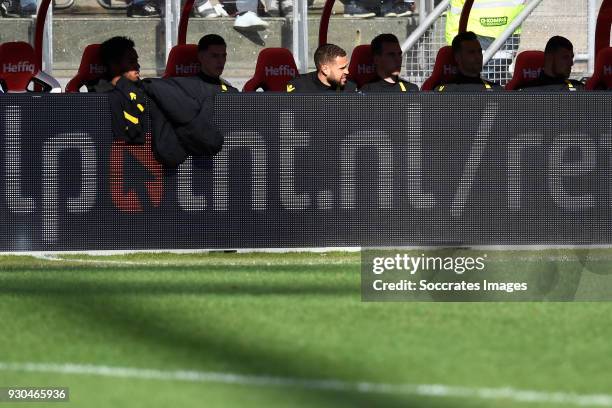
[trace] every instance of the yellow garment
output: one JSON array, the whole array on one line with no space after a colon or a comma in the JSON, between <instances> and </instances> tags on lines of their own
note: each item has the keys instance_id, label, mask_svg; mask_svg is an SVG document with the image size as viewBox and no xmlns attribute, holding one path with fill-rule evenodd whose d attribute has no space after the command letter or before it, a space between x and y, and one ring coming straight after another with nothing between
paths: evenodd
<instances>
[{"instance_id":1,"label":"yellow garment","mask_svg":"<svg viewBox=\"0 0 612 408\"><path fill-rule=\"evenodd\" d=\"M487 37L496 38L500 36L506 29L511 22L519 15L524 8L526 0L475 0L468 20L467 31L472 31L478 35ZM450 9L447 13L446 28L446 41L450 45L453 39L458 33L461 13L465 0L451 0ZM513 34L520 34L521 31L520 26Z\"/></svg>"}]
</instances>

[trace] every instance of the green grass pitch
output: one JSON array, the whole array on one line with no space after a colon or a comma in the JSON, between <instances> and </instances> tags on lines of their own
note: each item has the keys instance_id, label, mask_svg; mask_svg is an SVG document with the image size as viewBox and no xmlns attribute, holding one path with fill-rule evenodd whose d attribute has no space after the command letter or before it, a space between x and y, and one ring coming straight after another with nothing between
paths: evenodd
<instances>
[{"instance_id":1,"label":"green grass pitch","mask_svg":"<svg viewBox=\"0 0 612 408\"><path fill-rule=\"evenodd\" d=\"M360 302L360 253L271 253L134 254L110 256L58 255L56 259L43 259L26 256L0 256L0 387L27 386L61 386L70 388L70 403L0 403L0 407L243 407L515 407L612 406L612 304L604 302L540 303L449 303ZM612 264L608 260L598 266L605 269ZM610 252L602 249L600 256L610 256Z\"/></svg>"}]
</instances>

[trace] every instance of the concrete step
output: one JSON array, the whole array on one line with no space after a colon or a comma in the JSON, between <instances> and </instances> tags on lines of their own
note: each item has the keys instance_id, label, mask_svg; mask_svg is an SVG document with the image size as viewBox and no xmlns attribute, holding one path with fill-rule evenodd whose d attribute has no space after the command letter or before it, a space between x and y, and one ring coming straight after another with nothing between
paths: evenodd
<instances>
[{"instance_id":1,"label":"concrete step","mask_svg":"<svg viewBox=\"0 0 612 408\"><path fill-rule=\"evenodd\" d=\"M75 0L72 6L66 9L56 9L54 14L63 16L76 15L103 15L108 14L121 15L125 15L125 10L121 10L127 5L126 1L118 0L110 0L116 9L110 10L101 6L97 0ZM309 14L314 15L320 14L325 4L325 0L314 0L309 7ZM335 2L333 10L337 13L342 13L344 6L339 0ZM67 4L71 0L56 0L56 3Z\"/></svg>"},{"instance_id":2,"label":"concrete step","mask_svg":"<svg viewBox=\"0 0 612 408\"><path fill-rule=\"evenodd\" d=\"M78 68L83 50L88 44L99 43L115 35L127 35L135 41L140 59L143 75L149 76L161 75L165 68L165 33L163 22L159 19L131 19L126 17L100 16L91 17L75 16L67 17L55 16L53 20L53 75L57 77L69 77L75 74ZM264 31L253 33L239 32L233 28L234 18L219 18L215 19L190 19L187 41L195 44L202 35L213 33L223 36L228 44L228 60L224 77L248 78L253 74L258 53L263 47L281 47L292 48L291 20L283 18L267 18L270 27ZM350 54L356 45L367 43L376 35L383 32L392 32L402 40L415 28L418 22L416 17L359 19L340 17L332 17L329 28L328 41L340 45ZM3 19L0 25L0 42L20 40L28 41L32 37L33 27L30 19ZM315 17L308 20L310 59L312 65L312 55L318 43L319 19Z\"/></svg>"}]
</instances>

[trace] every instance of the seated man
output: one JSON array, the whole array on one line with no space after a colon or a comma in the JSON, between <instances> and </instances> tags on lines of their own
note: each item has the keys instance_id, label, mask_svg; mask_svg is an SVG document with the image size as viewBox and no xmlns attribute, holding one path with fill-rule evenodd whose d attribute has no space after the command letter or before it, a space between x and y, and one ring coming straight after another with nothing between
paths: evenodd
<instances>
[{"instance_id":1,"label":"seated man","mask_svg":"<svg viewBox=\"0 0 612 408\"><path fill-rule=\"evenodd\" d=\"M111 112L111 123L115 139L122 140L128 143L145 144L143 125L139 118L145 110L146 103L144 95L138 86L140 79L140 65L138 61L138 54L134 46L134 42L130 38L117 36L104 41L100 46L100 58L106 69L105 76L92 86L90 92L108 92Z\"/></svg>"},{"instance_id":2,"label":"seated man","mask_svg":"<svg viewBox=\"0 0 612 408\"><path fill-rule=\"evenodd\" d=\"M460 33L452 40L452 46L453 54L457 64L458 72L456 76L448 83L440 85L435 89L440 92L468 92L491 91L500 91L503 89L497 84L486 80L481 77L483 66L483 57L481 45L475 33L469 31Z\"/></svg>"},{"instance_id":3,"label":"seated man","mask_svg":"<svg viewBox=\"0 0 612 408\"><path fill-rule=\"evenodd\" d=\"M337 45L331 44L326 44L319 47L315 52L314 57L315 65L317 70L300 76L291 80L287 85L287 92L292 93L304 93L329 92L355 92L357 88L355 83L347 79L349 62L345 51Z\"/></svg>"},{"instance_id":4,"label":"seated man","mask_svg":"<svg viewBox=\"0 0 612 408\"><path fill-rule=\"evenodd\" d=\"M138 60L138 55L136 51L134 42L130 38L119 36L115 36L103 42L100 47L100 57L103 64L106 68L106 73L105 78L101 79L92 89L96 92L102 92L110 90L116 85L119 79L123 77L132 82L137 82L140 78L140 66Z\"/></svg>"},{"instance_id":5,"label":"seated man","mask_svg":"<svg viewBox=\"0 0 612 408\"><path fill-rule=\"evenodd\" d=\"M101 79L90 88L92 92L109 92L109 100L111 112L111 119L113 134L116 139L123 140L130 143L141 144L145 142L142 124L139 118L145 110L145 97L137 85L140 80L140 67L134 42L129 37L117 36L104 41L100 47L100 58L106 69L105 77Z\"/></svg>"},{"instance_id":6,"label":"seated man","mask_svg":"<svg viewBox=\"0 0 612 408\"><path fill-rule=\"evenodd\" d=\"M399 41L395 35L391 34L380 34L373 39L371 43L371 49L376 70L377 77L362 87L360 91L367 92L417 92L419 87L399 77L401 71L402 59L402 52Z\"/></svg>"},{"instance_id":7,"label":"seated man","mask_svg":"<svg viewBox=\"0 0 612 408\"><path fill-rule=\"evenodd\" d=\"M572 69L574 56L572 43L566 38L559 36L554 36L547 42L544 53L544 67L537 80L531 82L525 86L524 90L535 91L569 91L571 92L584 89L584 85L578 81L569 79Z\"/></svg>"},{"instance_id":8,"label":"seated man","mask_svg":"<svg viewBox=\"0 0 612 408\"><path fill-rule=\"evenodd\" d=\"M219 93L232 92L238 92L238 90L221 78L227 59L227 47L225 41L221 36L214 34L210 34L202 37L198 43L198 57L201 67L201 71L198 75L200 79L204 82L204 87L207 94L212 95Z\"/></svg>"}]
</instances>

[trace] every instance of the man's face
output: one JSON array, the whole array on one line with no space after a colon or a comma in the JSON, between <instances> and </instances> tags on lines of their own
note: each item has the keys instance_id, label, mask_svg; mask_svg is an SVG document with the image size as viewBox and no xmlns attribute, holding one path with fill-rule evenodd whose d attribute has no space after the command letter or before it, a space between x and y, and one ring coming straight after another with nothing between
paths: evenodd
<instances>
[{"instance_id":1,"label":"man's face","mask_svg":"<svg viewBox=\"0 0 612 408\"><path fill-rule=\"evenodd\" d=\"M480 77L483 66L483 58L481 44L476 40L462 42L459 52L455 53L455 57L459 71L465 76L474 77Z\"/></svg>"},{"instance_id":2,"label":"man's face","mask_svg":"<svg viewBox=\"0 0 612 408\"><path fill-rule=\"evenodd\" d=\"M550 61L550 66L552 73L554 77L568 79L571 73L572 67L574 63L574 54L572 49L561 48L556 51L548 56L547 57Z\"/></svg>"},{"instance_id":3,"label":"man's face","mask_svg":"<svg viewBox=\"0 0 612 408\"><path fill-rule=\"evenodd\" d=\"M222 45L210 45L207 49L198 53L198 58L201 65L201 71L205 74L212 77L220 77L223 73L227 58L226 46Z\"/></svg>"},{"instance_id":4,"label":"man's face","mask_svg":"<svg viewBox=\"0 0 612 408\"><path fill-rule=\"evenodd\" d=\"M124 54L122 58L119 63L119 72L121 72L123 77L133 82L139 80L140 78L139 72L140 66L138 62L138 54L134 48L129 48Z\"/></svg>"},{"instance_id":5,"label":"man's face","mask_svg":"<svg viewBox=\"0 0 612 408\"><path fill-rule=\"evenodd\" d=\"M345 85L347 80L348 72L348 60L347 56L337 56L330 62L321 65L321 71L325 76L329 84L334 87L341 86L341 87Z\"/></svg>"},{"instance_id":6,"label":"man's face","mask_svg":"<svg viewBox=\"0 0 612 408\"><path fill-rule=\"evenodd\" d=\"M384 78L392 76L397 76L401 73L402 57L402 53L399 43L386 42L382 44L382 51L380 55L374 55L373 58L378 74Z\"/></svg>"}]
</instances>

